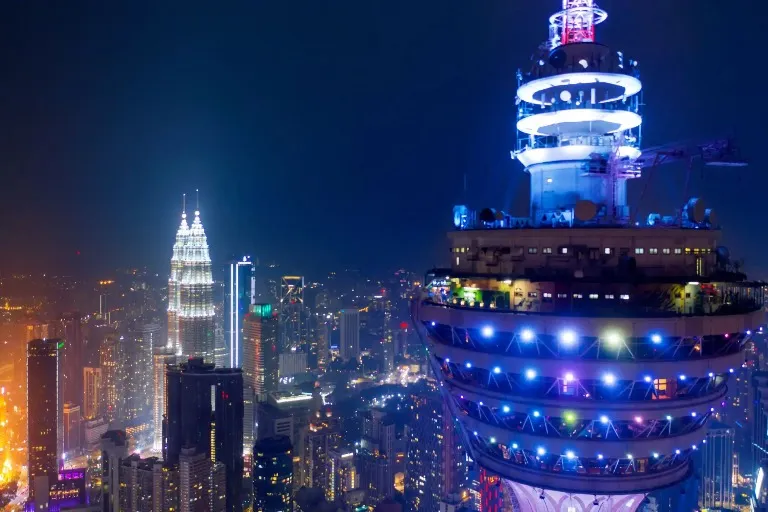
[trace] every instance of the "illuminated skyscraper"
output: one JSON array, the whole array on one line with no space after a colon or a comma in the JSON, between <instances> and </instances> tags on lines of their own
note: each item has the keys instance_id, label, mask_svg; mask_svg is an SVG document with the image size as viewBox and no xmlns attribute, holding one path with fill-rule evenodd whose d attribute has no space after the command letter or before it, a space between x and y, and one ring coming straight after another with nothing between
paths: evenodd
<instances>
[{"instance_id":1,"label":"illuminated skyscraper","mask_svg":"<svg viewBox=\"0 0 768 512\"><path fill-rule=\"evenodd\" d=\"M47 507L47 497L50 487L57 479L60 457L63 452L63 436L61 416L62 412L59 389L60 365L60 351L64 345L63 341L56 339L34 339L27 344L27 410L28 474L30 499L34 501L37 494Z\"/></svg>"},{"instance_id":2,"label":"illuminated skyscraper","mask_svg":"<svg viewBox=\"0 0 768 512\"><path fill-rule=\"evenodd\" d=\"M179 314L181 310L181 282L184 270L184 262L186 248L189 235L189 227L186 220L186 212L184 211L181 216L181 222L177 232L172 254L168 290L168 332L167 341L169 348L180 354L181 349L179 334Z\"/></svg>"},{"instance_id":3,"label":"illuminated skyscraper","mask_svg":"<svg viewBox=\"0 0 768 512\"><path fill-rule=\"evenodd\" d=\"M340 331L339 354L341 359L346 361L360 358L360 314L358 309L345 309L341 311L340 320Z\"/></svg>"},{"instance_id":4,"label":"illuminated skyscraper","mask_svg":"<svg viewBox=\"0 0 768 512\"><path fill-rule=\"evenodd\" d=\"M154 431L153 448L156 452L162 450L162 422L165 411L166 370L168 365L175 364L177 357L174 351L166 347L162 347L155 350L153 360L153 384L154 388L153 397L153 425Z\"/></svg>"},{"instance_id":5,"label":"illuminated skyscraper","mask_svg":"<svg viewBox=\"0 0 768 512\"><path fill-rule=\"evenodd\" d=\"M213 363L215 355L215 317L211 263L207 238L200 217L200 212L196 209L191 227L187 225L186 212L182 213L182 218L173 248L168 291L168 343L178 354L191 357L202 357L205 361Z\"/></svg>"},{"instance_id":6,"label":"illuminated skyscraper","mask_svg":"<svg viewBox=\"0 0 768 512\"><path fill-rule=\"evenodd\" d=\"M83 387L84 391L83 404L83 419L91 421L103 413L102 406L103 397L102 378L102 373L100 368L86 367L83 370Z\"/></svg>"},{"instance_id":7,"label":"illuminated skyscraper","mask_svg":"<svg viewBox=\"0 0 768 512\"><path fill-rule=\"evenodd\" d=\"M279 357L277 348L278 340L278 317L270 304L255 304L250 307L250 311L243 319L243 362L244 436L244 448L246 455L250 455L255 441L255 420L256 402L265 400L269 392L277 391L278 385L278 371Z\"/></svg>"},{"instance_id":8,"label":"illuminated skyscraper","mask_svg":"<svg viewBox=\"0 0 768 512\"><path fill-rule=\"evenodd\" d=\"M229 269L230 274L229 289L227 295L227 323L226 336L228 344L230 358L229 363L230 367L236 368L241 367L243 354L242 343L242 323L245 316L249 311L250 305L255 303L256 284L255 277L255 267L248 257L244 256L242 260L230 264Z\"/></svg>"},{"instance_id":9,"label":"illuminated skyscraper","mask_svg":"<svg viewBox=\"0 0 768 512\"><path fill-rule=\"evenodd\" d=\"M118 409L118 342L114 336L107 336L104 340L100 348L100 366L103 392L103 396L100 402L104 409L100 414L104 416L109 422L116 418Z\"/></svg>"},{"instance_id":10,"label":"illuminated skyscraper","mask_svg":"<svg viewBox=\"0 0 768 512\"><path fill-rule=\"evenodd\" d=\"M119 417L125 421L139 418L146 419L151 418L153 386L153 359L154 347L158 345L161 328L159 324L149 323L145 324L141 323L132 327L126 335L119 338L119 367L118 371L120 383L119 390Z\"/></svg>"},{"instance_id":11,"label":"illuminated skyscraper","mask_svg":"<svg viewBox=\"0 0 768 512\"><path fill-rule=\"evenodd\" d=\"M749 282L720 244L721 230L701 199L682 196L677 215L646 214L642 219L628 201L627 181L640 178L643 168L676 159L699 159L708 166L744 166L728 141L671 145L657 150L640 150L641 88L636 61L595 41L595 29L608 15L591 0L561 0L562 9L549 18L549 36L525 72L518 73L517 103L518 149L513 154L530 176L530 214L520 218L488 207L476 212L462 205L454 208L450 268L434 269L413 308L416 329L429 348L429 360L447 405L460 425L463 443L473 460L499 483L506 504L519 512L637 511L647 494L685 482L694 471L694 455L706 440L708 419L720 411L731 392L729 379L744 360L744 347L764 319L762 283Z\"/></svg>"},{"instance_id":12,"label":"illuminated skyscraper","mask_svg":"<svg viewBox=\"0 0 768 512\"><path fill-rule=\"evenodd\" d=\"M705 440L701 446L701 458L699 496L699 506L705 509L732 509L734 505L734 483L732 478L734 461L735 433L732 427L716 421L711 421Z\"/></svg>"},{"instance_id":13,"label":"illuminated skyscraper","mask_svg":"<svg viewBox=\"0 0 768 512\"><path fill-rule=\"evenodd\" d=\"M203 358L207 362L213 363L215 343L214 327L215 317L213 298L213 284L210 255L206 236L200 218L200 212L196 210L194 219L188 234L182 255L183 268L179 285L180 308L178 313L179 331L179 345L184 356Z\"/></svg>"},{"instance_id":14,"label":"illuminated skyscraper","mask_svg":"<svg viewBox=\"0 0 768 512\"><path fill-rule=\"evenodd\" d=\"M304 293L305 285L303 276L282 276L281 281L278 309L279 319L280 351L288 351L292 349L303 349L306 342L307 330L307 319L304 301Z\"/></svg>"}]
</instances>

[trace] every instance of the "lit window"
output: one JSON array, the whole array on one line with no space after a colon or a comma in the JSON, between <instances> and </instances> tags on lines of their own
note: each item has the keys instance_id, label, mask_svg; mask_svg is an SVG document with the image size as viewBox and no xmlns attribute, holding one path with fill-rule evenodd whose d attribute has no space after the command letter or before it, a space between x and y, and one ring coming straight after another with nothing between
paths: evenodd
<instances>
[{"instance_id":1,"label":"lit window","mask_svg":"<svg viewBox=\"0 0 768 512\"><path fill-rule=\"evenodd\" d=\"M644 248L635 248L635 254L641 255L639 254L644 254Z\"/></svg>"},{"instance_id":2,"label":"lit window","mask_svg":"<svg viewBox=\"0 0 768 512\"><path fill-rule=\"evenodd\" d=\"M572 298L579 299L583 298L582 294L578 293L574 293Z\"/></svg>"},{"instance_id":3,"label":"lit window","mask_svg":"<svg viewBox=\"0 0 768 512\"><path fill-rule=\"evenodd\" d=\"M551 178L546 178L546 183L550 184L553 183L553 179L550 177Z\"/></svg>"},{"instance_id":4,"label":"lit window","mask_svg":"<svg viewBox=\"0 0 768 512\"><path fill-rule=\"evenodd\" d=\"M567 247L563 247L560 249L560 253L563 254L568 254L568 249Z\"/></svg>"},{"instance_id":5,"label":"lit window","mask_svg":"<svg viewBox=\"0 0 768 512\"><path fill-rule=\"evenodd\" d=\"M599 297L599 295L595 293L591 293L593 294L589 294L589 298L592 299L598 299Z\"/></svg>"},{"instance_id":6,"label":"lit window","mask_svg":"<svg viewBox=\"0 0 768 512\"><path fill-rule=\"evenodd\" d=\"M675 248L674 250L674 254L678 255L682 254L682 248Z\"/></svg>"},{"instance_id":7,"label":"lit window","mask_svg":"<svg viewBox=\"0 0 768 512\"><path fill-rule=\"evenodd\" d=\"M658 248L649 248L649 254L658 254Z\"/></svg>"},{"instance_id":8,"label":"lit window","mask_svg":"<svg viewBox=\"0 0 768 512\"><path fill-rule=\"evenodd\" d=\"M536 247L529 247L528 249L528 253L531 254L537 254L538 252L538 248Z\"/></svg>"},{"instance_id":9,"label":"lit window","mask_svg":"<svg viewBox=\"0 0 768 512\"><path fill-rule=\"evenodd\" d=\"M544 292L543 294L543 298L550 298L550 299L552 298L552 294L550 293Z\"/></svg>"},{"instance_id":10,"label":"lit window","mask_svg":"<svg viewBox=\"0 0 768 512\"><path fill-rule=\"evenodd\" d=\"M456 265L458 266L460 263L460 258L458 255L456 258Z\"/></svg>"},{"instance_id":11,"label":"lit window","mask_svg":"<svg viewBox=\"0 0 768 512\"><path fill-rule=\"evenodd\" d=\"M558 299L565 299L567 298L567 294L563 293L558 293L557 296Z\"/></svg>"},{"instance_id":12,"label":"lit window","mask_svg":"<svg viewBox=\"0 0 768 512\"><path fill-rule=\"evenodd\" d=\"M542 249L542 252L545 254L551 254L552 252L552 248L550 247L546 247Z\"/></svg>"},{"instance_id":13,"label":"lit window","mask_svg":"<svg viewBox=\"0 0 768 512\"><path fill-rule=\"evenodd\" d=\"M663 254L667 254L667 255L671 253L670 248L663 248L662 251Z\"/></svg>"},{"instance_id":14,"label":"lit window","mask_svg":"<svg viewBox=\"0 0 768 512\"><path fill-rule=\"evenodd\" d=\"M627 294L622 294L621 296L620 294L620 299L623 300L629 300L630 296Z\"/></svg>"},{"instance_id":15,"label":"lit window","mask_svg":"<svg viewBox=\"0 0 768 512\"><path fill-rule=\"evenodd\" d=\"M611 248L606 247L605 249L604 247L604 253L605 255L609 255L613 254L613 249Z\"/></svg>"},{"instance_id":16,"label":"lit window","mask_svg":"<svg viewBox=\"0 0 768 512\"><path fill-rule=\"evenodd\" d=\"M660 397L667 397L667 379L655 379L653 382L654 388L659 396Z\"/></svg>"},{"instance_id":17,"label":"lit window","mask_svg":"<svg viewBox=\"0 0 768 512\"><path fill-rule=\"evenodd\" d=\"M686 255L691 254L692 251L691 248L686 247L685 249L685 253Z\"/></svg>"},{"instance_id":18,"label":"lit window","mask_svg":"<svg viewBox=\"0 0 768 512\"><path fill-rule=\"evenodd\" d=\"M606 294L605 297L607 299L613 299L616 297L612 294Z\"/></svg>"},{"instance_id":19,"label":"lit window","mask_svg":"<svg viewBox=\"0 0 768 512\"><path fill-rule=\"evenodd\" d=\"M700 253L700 249L698 248L694 248L693 251L694 254L698 255Z\"/></svg>"},{"instance_id":20,"label":"lit window","mask_svg":"<svg viewBox=\"0 0 768 512\"><path fill-rule=\"evenodd\" d=\"M528 297L531 298L536 298L538 297L538 293L534 291L530 291L532 292L528 292Z\"/></svg>"}]
</instances>

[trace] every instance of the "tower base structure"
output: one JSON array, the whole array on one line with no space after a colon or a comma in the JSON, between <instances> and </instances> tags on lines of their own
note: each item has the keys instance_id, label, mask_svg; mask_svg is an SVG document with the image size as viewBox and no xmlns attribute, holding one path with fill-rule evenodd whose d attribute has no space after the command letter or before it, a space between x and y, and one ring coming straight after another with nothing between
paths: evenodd
<instances>
[{"instance_id":1,"label":"tower base structure","mask_svg":"<svg viewBox=\"0 0 768 512\"><path fill-rule=\"evenodd\" d=\"M645 498L645 494L601 495L575 494L539 488L505 479L501 480L503 492L507 495L504 503L510 503L516 512L632 512L637 511Z\"/></svg>"}]
</instances>

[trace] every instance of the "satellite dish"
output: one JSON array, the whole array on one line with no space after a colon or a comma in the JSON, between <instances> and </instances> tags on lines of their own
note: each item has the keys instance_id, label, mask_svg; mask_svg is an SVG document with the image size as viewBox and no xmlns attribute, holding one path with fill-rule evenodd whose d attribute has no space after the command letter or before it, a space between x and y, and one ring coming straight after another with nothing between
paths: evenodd
<instances>
[{"instance_id":1,"label":"satellite dish","mask_svg":"<svg viewBox=\"0 0 768 512\"><path fill-rule=\"evenodd\" d=\"M453 220L455 228L461 228L466 227L469 215L469 211L467 207L463 205L456 205L453 209Z\"/></svg>"},{"instance_id":2,"label":"satellite dish","mask_svg":"<svg viewBox=\"0 0 768 512\"><path fill-rule=\"evenodd\" d=\"M576 204L574 210L574 214L576 219L582 222L586 222L592 220L597 214L597 207L595 203L591 201L587 200L579 200Z\"/></svg>"},{"instance_id":3,"label":"satellite dish","mask_svg":"<svg viewBox=\"0 0 768 512\"><path fill-rule=\"evenodd\" d=\"M494 209L490 208L485 208L480 212L479 217L480 221L487 223L491 223L495 222L496 218L496 214Z\"/></svg>"},{"instance_id":4,"label":"satellite dish","mask_svg":"<svg viewBox=\"0 0 768 512\"><path fill-rule=\"evenodd\" d=\"M550 54L549 59L550 64L554 67L558 69L563 68L565 65L567 60L567 56L566 52L561 49L556 49Z\"/></svg>"},{"instance_id":5,"label":"satellite dish","mask_svg":"<svg viewBox=\"0 0 768 512\"><path fill-rule=\"evenodd\" d=\"M685 209L689 221L696 223L701 223L704 219L706 209L703 201L699 198L691 198L687 203L684 209Z\"/></svg>"}]
</instances>

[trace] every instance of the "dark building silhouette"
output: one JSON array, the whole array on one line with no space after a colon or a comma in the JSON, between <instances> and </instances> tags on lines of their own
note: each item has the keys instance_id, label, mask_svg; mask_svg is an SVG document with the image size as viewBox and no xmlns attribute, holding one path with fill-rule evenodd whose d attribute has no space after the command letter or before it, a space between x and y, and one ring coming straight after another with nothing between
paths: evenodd
<instances>
[{"instance_id":1,"label":"dark building silhouette","mask_svg":"<svg viewBox=\"0 0 768 512\"><path fill-rule=\"evenodd\" d=\"M259 440L254 446L253 461L253 512L289 512L293 510L292 492L293 488L293 452L290 440L287 436L276 436Z\"/></svg>"},{"instance_id":2,"label":"dark building silhouette","mask_svg":"<svg viewBox=\"0 0 768 512\"><path fill-rule=\"evenodd\" d=\"M36 494L43 493L47 496L51 484L56 482L58 474L59 446L62 435L59 431L61 426L61 411L59 389L59 356L65 342L58 339L34 339L27 344L27 406L28 416L27 420L28 457L28 473L30 500L35 500ZM44 501L48 499L37 496Z\"/></svg>"},{"instance_id":3,"label":"dark building silhouette","mask_svg":"<svg viewBox=\"0 0 768 512\"><path fill-rule=\"evenodd\" d=\"M169 366L166 374L167 390L167 415L163 423L163 458L167 463L178 464L183 449L193 448L213 461L222 463L226 469L226 511L239 512L241 508L241 496L243 468L243 380L241 369L217 368L212 364L204 363L202 358L190 358L187 362L174 366Z\"/></svg>"}]
</instances>

